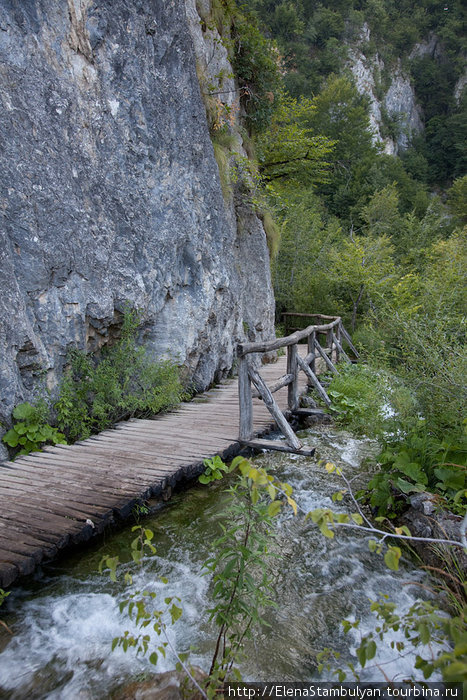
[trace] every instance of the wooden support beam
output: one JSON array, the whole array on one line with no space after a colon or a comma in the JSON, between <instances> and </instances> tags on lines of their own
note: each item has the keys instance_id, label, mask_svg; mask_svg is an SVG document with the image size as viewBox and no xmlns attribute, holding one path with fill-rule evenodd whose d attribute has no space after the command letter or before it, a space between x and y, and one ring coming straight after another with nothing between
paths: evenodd
<instances>
[{"instance_id":1,"label":"wooden support beam","mask_svg":"<svg viewBox=\"0 0 467 700\"><path fill-rule=\"evenodd\" d=\"M323 349L317 340L315 344L316 349L323 359L330 370L335 373L339 373L332 361L327 354Z\"/></svg>"},{"instance_id":2,"label":"wooden support beam","mask_svg":"<svg viewBox=\"0 0 467 700\"><path fill-rule=\"evenodd\" d=\"M329 350L329 356L332 361L333 357L333 330L329 328L326 332L326 349Z\"/></svg>"},{"instance_id":3,"label":"wooden support beam","mask_svg":"<svg viewBox=\"0 0 467 700\"><path fill-rule=\"evenodd\" d=\"M271 393L274 393L285 386L286 386L292 382L294 378L294 374L286 374L281 377L276 383L269 387ZM252 398L261 398L260 394L257 390L252 390Z\"/></svg>"},{"instance_id":4,"label":"wooden support beam","mask_svg":"<svg viewBox=\"0 0 467 700\"><path fill-rule=\"evenodd\" d=\"M351 363L351 359L343 349L341 344L335 334L332 332L333 337L333 341L336 346L337 350L344 356L345 360L349 363Z\"/></svg>"},{"instance_id":5,"label":"wooden support beam","mask_svg":"<svg viewBox=\"0 0 467 700\"><path fill-rule=\"evenodd\" d=\"M311 380L315 388L318 392L321 397L329 407L331 405L331 401L325 390L319 381L317 377L312 371L308 365L303 362L302 358L298 355L298 363L301 368L305 373Z\"/></svg>"},{"instance_id":6,"label":"wooden support beam","mask_svg":"<svg viewBox=\"0 0 467 700\"><path fill-rule=\"evenodd\" d=\"M248 362L246 357L239 357L238 382L239 408L239 438L247 440L251 438L253 431L253 410L251 384L249 373Z\"/></svg>"},{"instance_id":7,"label":"wooden support beam","mask_svg":"<svg viewBox=\"0 0 467 700\"><path fill-rule=\"evenodd\" d=\"M280 429L286 438L289 445L295 449L299 450L302 446L288 422L280 410L270 391L264 381L256 370L249 368L248 370L249 376L254 385L259 392L266 406Z\"/></svg>"},{"instance_id":8,"label":"wooden support beam","mask_svg":"<svg viewBox=\"0 0 467 700\"><path fill-rule=\"evenodd\" d=\"M341 325L341 331L342 335L348 343L349 347L354 354L356 358L360 357L358 352L353 344L350 336L342 324Z\"/></svg>"}]
</instances>

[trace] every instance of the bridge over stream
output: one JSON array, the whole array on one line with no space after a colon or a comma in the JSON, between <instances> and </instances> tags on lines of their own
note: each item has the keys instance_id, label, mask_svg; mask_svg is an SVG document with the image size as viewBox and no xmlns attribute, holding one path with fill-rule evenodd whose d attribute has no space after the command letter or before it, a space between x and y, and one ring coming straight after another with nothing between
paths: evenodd
<instances>
[{"instance_id":1,"label":"bridge over stream","mask_svg":"<svg viewBox=\"0 0 467 700\"><path fill-rule=\"evenodd\" d=\"M334 373L339 359L351 360L343 346L344 340L353 355L357 354L340 318L319 315L287 314L290 318L320 321L286 337L263 343L250 343L239 346L239 379L226 381L170 413L146 420L132 419L74 445L56 445L0 465L0 587L7 588L18 578L32 573L37 566L53 559L66 549L88 540L109 526L128 517L136 504L156 499L167 499L177 482L190 479L202 472L204 459L217 454L228 460L245 447L277 449L309 455L314 451L303 449L288 420L291 414L299 416L323 413L318 407L301 408L299 398L308 385L316 391L324 403L330 404L325 388L319 380L319 363ZM283 348L287 351L275 362L261 365L261 357ZM286 441L265 441L260 438L278 427Z\"/></svg>"}]
</instances>

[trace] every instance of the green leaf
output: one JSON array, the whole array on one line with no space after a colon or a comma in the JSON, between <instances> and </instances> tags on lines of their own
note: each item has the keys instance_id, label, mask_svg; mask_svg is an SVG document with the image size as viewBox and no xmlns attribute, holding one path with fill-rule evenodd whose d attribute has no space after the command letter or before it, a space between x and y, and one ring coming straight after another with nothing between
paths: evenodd
<instances>
[{"instance_id":1,"label":"green leaf","mask_svg":"<svg viewBox=\"0 0 467 700\"><path fill-rule=\"evenodd\" d=\"M336 516L337 523L349 523L349 521L350 519L348 514L346 513L337 513Z\"/></svg>"},{"instance_id":2,"label":"green leaf","mask_svg":"<svg viewBox=\"0 0 467 700\"><path fill-rule=\"evenodd\" d=\"M375 641L372 640L368 642L366 650L366 656L367 660L373 659L376 654L377 648Z\"/></svg>"},{"instance_id":3,"label":"green leaf","mask_svg":"<svg viewBox=\"0 0 467 700\"><path fill-rule=\"evenodd\" d=\"M430 631L428 625L424 623L420 623L417 627L417 629L419 633L421 642L425 645L428 644L431 638Z\"/></svg>"},{"instance_id":4,"label":"green leaf","mask_svg":"<svg viewBox=\"0 0 467 700\"><path fill-rule=\"evenodd\" d=\"M176 622L181 616L183 611L182 610L182 609L174 604L173 604L169 610L171 616L172 622L172 624Z\"/></svg>"},{"instance_id":5,"label":"green leaf","mask_svg":"<svg viewBox=\"0 0 467 700\"><path fill-rule=\"evenodd\" d=\"M15 407L12 414L15 419L28 421L26 420L33 418L36 413L36 410L30 403L26 402L22 403Z\"/></svg>"},{"instance_id":6,"label":"green leaf","mask_svg":"<svg viewBox=\"0 0 467 700\"><path fill-rule=\"evenodd\" d=\"M366 662L366 647L364 643L365 639L355 653L357 653L357 657L362 668L365 666Z\"/></svg>"},{"instance_id":7,"label":"green leaf","mask_svg":"<svg viewBox=\"0 0 467 700\"><path fill-rule=\"evenodd\" d=\"M448 666L443 669L443 680L450 682L462 682L466 680L467 674L467 663L458 660L448 665Z\"/></svg>"},{"instance_id":8,"label":"green leaf","mask_svg":"<svg viewBox=\"0 0 467 700\"><path fill-rule=\"evenodd\" d=\"M406 494L414 492L422 492L425 490L423 486L417 484L413 484L399 477L395 482L395 486L401 491Z\"/></svg>"},{"instance_id":9,"label":"green leaf","mask_svg":"<svg viewBox=\"0 0 467 700\"><path fill-rule=\"evenodd\" d=\"M357 513L352 513L351 516L352 520L358 525L362 525L363 523L363 519L361 515Z\"/></svg>"},{"instance_id":10,"label":"green leaf","mask_svg":"<svg viewBox=\"0 0 467 700\"><path fill-rule=\"evenodd\" d=\"M280 512L281 508L281 502L277 500L275 500L270 503L268 507L268 514L270 517L274 517Z\"/></svg>"},{"instance_id":11,"label":"green leaf","mask_svg":"<svg viewBox=\"0 0 467 700\"><path fill-rule=\"evenodd\" d=\"M149 657L149 662L154 665L157 665L158 660L158 656L156 652L152 652Z\"/></svg>"},{"instance_id":12,"label":"green leaf","mask_svg":"<svg viewBox=\"0 0 467 700\"><path fill-rule=\"evenodd\" d=\"M334 538L334 532L328 528L327 523L324 521L319 524L319 528L321 532L325 537L330 538Z\"/></svg>"},{"instance_id":13,"label":"green leaf","mask_svg":"<svg viewBox=\"0 0 467 700\"><path fill-rule=\"evenodd\" d=\"M397 571L399 567L399 560L401 556L401 551L399 547L390 546L386 552L384 556L384 560L389 569Z\"/></svg>"},{"instance_id":14,"label":"green leaf","mask_svg":"<svg viewBox=\"0 0 467 700\"><path fill-rule=\"evenodd\" d=\"M419 464L411 461L407 451L403 451L399 453L394 461L394 467L410 478L415 482L419 482L426 485L428 482L427 476Z\"/></svg>"},{"instance_id":15,"label":"green leaf","mask_svg":"<svg viewBox=\"0 0 467 700\"><path fill-rule=\"evenodd\" d=\"M19 436L15 429L11 429L3 436L2 440L11 447L16 447L18 444Z\"/></svg>"}]
</instances>

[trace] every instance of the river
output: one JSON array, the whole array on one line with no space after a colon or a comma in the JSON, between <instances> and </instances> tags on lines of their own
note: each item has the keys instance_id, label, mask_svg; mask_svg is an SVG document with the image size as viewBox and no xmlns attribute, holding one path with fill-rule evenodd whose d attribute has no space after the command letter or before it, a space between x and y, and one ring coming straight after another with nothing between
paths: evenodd
<instances>
[{"instance_id":1,"label":"river","mask_svg":"<svg viewBox=\"0 0 467 700\"><path fill-rule=\"evenodd\" d=\"M103 553L119 556L133 576L132 590L155 589L161 596L179 595L184 614L169 630L172 642L180 652L192 646L191 662L207 669L217 630L208 622L209 582L201 567L210 553L210 544L219 531L226 505L225 484L218 483L209 487L197 485L180 493L143 523L155 532L156 554L146 558L141 568L130 562L131 526L107 536L105 542L43 568L31 581L15 589L1 609L2 617L15 633L12 637L0 628L0 697L11 699L47 698L65 700L105 698L127 681L154 669L145 658L136 658L133 651L111 650L111 640L133 626L119 610L119 602L129 596L121 575L117 584L97 571ZM277 519L277 540L273 547L279 555L273 562L273 585L278 608L266 611L270 626L256 631L240 669L245 679L281 681L324 679L317 671L316 653L328 646L342 653L340 666L355 659L355 650L360 634L375 627L375 618L369 611L369 600L384 594L397 603L399 611L406 610L419 594L419 587L410 584L422 577L410 561L404 560L398 572L388 571L380 555L370 553L366 539L357 532L342 531L332 540L324 538L311 522L284 509ZM292 484L295 499L306 512L319 506L337 509L330 496L341 485L335 475L328 475L318 460L332 461L341 466L348 478L365 479L365 458L375 454L376 445L367 439L357 439L343 431L324 425L300 433L301 440L316 447L316 459L271 452L255 457L256 464L267 467L281 480ZM362 676L367 680L384 680L380 668L391 679L401 680L413 672L413 654L398 660L387 638ZM359 630L344 635L340 622L344 618L362 620ZM174 667L169 655L156 669L162 671ZM160 575L169 579L167 584L160 583Z\"/></svg>"}]
</instances>

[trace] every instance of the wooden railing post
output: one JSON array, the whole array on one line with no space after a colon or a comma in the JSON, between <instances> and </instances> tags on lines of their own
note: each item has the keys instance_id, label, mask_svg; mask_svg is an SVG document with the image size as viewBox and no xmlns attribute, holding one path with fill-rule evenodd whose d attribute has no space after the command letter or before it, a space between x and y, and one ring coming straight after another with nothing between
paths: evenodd
<instances>
[{"instance_id":1,"label":"wooden railing post","mask_svg":"<svg viewBox=\"0 0 467 700\"><path fill-rule=\"evenodd\" d=\"M239 394L239 435L240 439L245 440L251 439L253 431L253 410L251 384L249 373L247 356L245 355L239 358L238 378Z\"/></svg>"},{"instance_id":2,"label":"wooden railing post","mask_svg":"<svg viewBox=\"0 0 467 700\"><path fill-rule=\"evenodd\" d=\"M336 363L338 363L340 359L340 352L339 347L341 344L341 321L340 321L336 328L335 336L338 342L335 344L336 350L335 349L336 355Z\"/></svg>"},{"instance_id":3,"label":"wooden railing post","mask_svg":"<svg viewBox=\"0 0 467 700\"><path fill-rule=\"evenodd\" d=\"M333 330L331 327L326 333L326 350L329 350L329 356L332 362L333 360Z\"/></svg>"},{"instance_id":4,"label":"wooden railing post","mask_svg":"<svg viewBox=\"0 0 467 700\"><path fill-rule=\"evenodd\" d=\"M316 370L315 366L316 364L316 350L315 346L316 336L316 331L312 331L308 337L308 354L312 354L313 356L309 363L311 369L315 374ZM309 386L311 381L308 381Z\"/></svg>"},{"instance_id":5,"label":"wooden railing post","mask_svg":"<svg viewBox=\"0 0 467 700\"><path fill-rule=\"evenodd\" d=\"M299 385L298 381L297 344L288 346L287 351L287 374L293 374L293 379L288 386L288 407L290 411L295 411L299 405Z\"/></svg>"}]
</instances>

